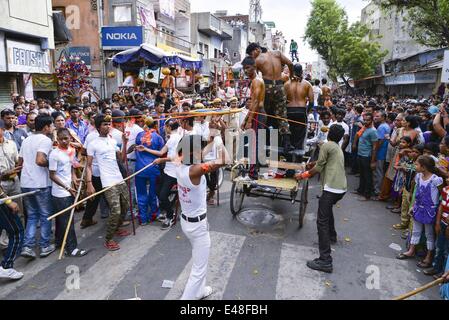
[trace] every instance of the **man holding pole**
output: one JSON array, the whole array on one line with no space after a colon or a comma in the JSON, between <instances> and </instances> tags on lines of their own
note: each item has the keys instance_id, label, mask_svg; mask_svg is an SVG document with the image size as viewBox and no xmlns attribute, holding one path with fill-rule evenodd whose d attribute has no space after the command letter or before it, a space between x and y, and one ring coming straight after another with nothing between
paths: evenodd
<instances>
[{"instance_id":1,"label":"man holding pole","mask_svg":"<svg viewBox=\"0 0 449 320\"><path fill-rule=\"evenodd\" d=\"M115 140L109 137L112 119L108 116L100 115L95 118L95 124L100 136L89 144L87 150L87 171L86 176L87 190L87 194L91 195L95 193L95 189L92 183L92 164L95 159L99 165L101 183L104 188L114 186L105 192L106 199L110 208L110 214L108 219L106 236L104 245L107 250L114 251L121 249L119 244L113 240L113 236L130 236L129 232L125 230L118 230L122 224L124 216L128 210L130 201L127 187L125 183L116 184L123 180L117 161L121 156Z\"/></svg>"}]
</instances>

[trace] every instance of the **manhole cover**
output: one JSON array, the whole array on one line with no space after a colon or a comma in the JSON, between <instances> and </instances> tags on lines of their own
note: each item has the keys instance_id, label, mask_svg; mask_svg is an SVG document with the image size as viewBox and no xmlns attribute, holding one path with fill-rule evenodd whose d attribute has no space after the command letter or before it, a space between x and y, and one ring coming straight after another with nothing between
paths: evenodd
<instances>
[{"instance_id":1,"label":"manhole cover","mask_svg":"<svg viewBox=\"0 0 449 320\"><path fill-rule=\"evenodd\" d=\"M246 209L241 211L237 216L237 220L248 227L260 229L269 229L277 225L284 220L282 217L271 210L266 208L253 208L251 209Z\"/></svg>"}]
</instances>

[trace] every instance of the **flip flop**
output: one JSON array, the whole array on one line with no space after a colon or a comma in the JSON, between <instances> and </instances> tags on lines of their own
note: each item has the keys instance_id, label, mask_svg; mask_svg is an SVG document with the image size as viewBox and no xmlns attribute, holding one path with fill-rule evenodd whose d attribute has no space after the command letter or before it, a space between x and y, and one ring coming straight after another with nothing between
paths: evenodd
<instances>
[{"instance_id":1,"label":"flip flop","mask_svg":"<svg viewBox=\"0 0 449 320\"><path fill-rule=\"evenodd\" d=\"M395 257L397 258L395 259L403 260L414 259L414 256L410 256L403 254L405 253L401 253Z\"/></svg>"},{"instance_id":2,"label":"flip flop","mask_svg":"<svg viewBox=\"0 0 449 320\"><path fill-rule=\"evenodd\" d=\"M424 261L421 261L417 263L417 266L422 269L427 269L432 267L432 263L424 263Z\"/></svg>"}]
</instances>

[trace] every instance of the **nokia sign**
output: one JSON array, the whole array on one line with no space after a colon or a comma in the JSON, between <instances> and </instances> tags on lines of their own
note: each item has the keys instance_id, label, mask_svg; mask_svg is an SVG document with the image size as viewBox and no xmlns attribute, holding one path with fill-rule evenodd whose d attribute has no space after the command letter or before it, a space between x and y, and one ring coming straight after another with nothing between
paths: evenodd
<instances>
[{"instance_id":1,"label":"nokia sign","mask_svg":"<svg viewBox=\"0 0 449 320\"><path fill-rule=\"evenodd\" d=\"M108 50L119 50L131 48L140 46L143 42L143 28L140 26L128 26L124 27L102 27L102 45L103 49Z\"/></svg>"}]
</instances>

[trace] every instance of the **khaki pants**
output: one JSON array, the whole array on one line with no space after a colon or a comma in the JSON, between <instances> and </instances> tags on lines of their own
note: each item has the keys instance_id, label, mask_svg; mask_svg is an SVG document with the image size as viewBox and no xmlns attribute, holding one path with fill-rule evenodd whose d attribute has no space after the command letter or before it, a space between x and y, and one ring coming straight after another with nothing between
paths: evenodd
<instances>
[{"instance_id":1,"label":"khaki pants","mask_svg":"<svg viewBox=\"0 0 449 320\"><path fill-rule=\"evenodd\" d=\"M409 226L411 217L410 216L408 213L410 209L410 194L404 187L403 189L402 197L401 214L401 224L404 226Z\"/></svg>"},{"instance_id":2,"label":"khaki pants","mask_svg":"<svg viewBox=\"0 0 449 320\"><path fill-rule=\"evenodd\" d=\"M125 183L115 186L104 193L107 201L110 208L110 214L108 219L106 235L106 241L110 241L122 223L125 216L129 208L129 203L130 201L129 196L129 192Z\"/></svg>"}]
</instances>

